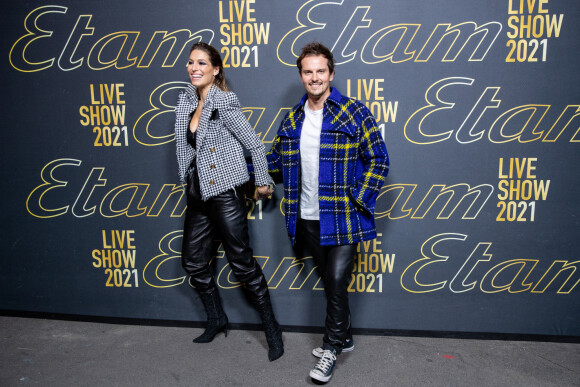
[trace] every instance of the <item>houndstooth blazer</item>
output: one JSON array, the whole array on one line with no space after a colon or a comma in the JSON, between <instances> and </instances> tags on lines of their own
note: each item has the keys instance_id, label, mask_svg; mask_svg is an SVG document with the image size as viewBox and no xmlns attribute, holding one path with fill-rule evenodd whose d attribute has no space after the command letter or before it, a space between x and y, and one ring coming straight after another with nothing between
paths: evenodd
<instances>
[{"instance_id":1,"label":"houndstooth blazer","mask_svg":"<svg viewBox=\"0 0 580 387\"><path fill-rule=\"evenodd\" d=\"M185 183L187 170L196 154L196 160L202 200L206 200L230 189L243 184L249 180L248 168L244 155L244 147L249 150L254 168L256 186L263 186L273 182L268 172L264 146L243 114L236 93L223 91L214 85L207 94L197 131L195 151L188 143L186 136L191 116L198 106L198 99L196 87L191 84L180 93L176 109L175 135L179 177L181 184Z\"/></svg>"}]
</instances>

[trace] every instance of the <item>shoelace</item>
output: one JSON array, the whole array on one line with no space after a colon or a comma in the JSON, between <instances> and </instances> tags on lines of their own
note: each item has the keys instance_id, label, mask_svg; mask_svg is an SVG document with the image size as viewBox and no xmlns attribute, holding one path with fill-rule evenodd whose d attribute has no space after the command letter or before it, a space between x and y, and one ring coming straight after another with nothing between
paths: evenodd
<instances>
[{"instance_id":1,"label":"shoelace","mask_svg":"<svg viewBox=\"0 0 580 387\"><path fill-rule=\"evenodd\" d=\"M315 368L319 369L324 373L326 373L330 367L331 367L333 362L336 361L336 356L329 350L325 350L322 357L318 362Z\"/></svg>"}]
</instances>

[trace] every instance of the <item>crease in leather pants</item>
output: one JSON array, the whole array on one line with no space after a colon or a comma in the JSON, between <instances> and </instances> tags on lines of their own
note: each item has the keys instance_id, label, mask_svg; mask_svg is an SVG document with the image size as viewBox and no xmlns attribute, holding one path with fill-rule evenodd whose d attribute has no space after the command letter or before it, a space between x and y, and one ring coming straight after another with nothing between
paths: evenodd
<instances>
[{"instance_id":1,"label":"crease in leather pants","mask_svg":"<svg viewBox=\"0 0 580 387\"><path fill-rule=\"evenodd\" d=\"M243 187L236 187L202 202L199 190L199 185L194 182L198 175L195 170L188 172L187 197L187 208L185 217L182 250L182 266L191 279L192 283L201 294L208 294L218 290L209 265L212 254L212 246L215 233L218 232L231 269L238 280L244 284L250 298L254 305L262 304L269 295L267 282L249 244L249 239L246 204Z\"/></svg>"},{"instance_id":2,"label":"crease in leather pants","mask_svg":"<svg viewBox=\"0 0 580 387\"><path fill-rule=\"evenodd\" d=\"M327 302L325 326L325 333L323 339L323 349L336 349L337 354L341 354L344 341L350 334L350 314L348 292L348 285L353 268L357 245L325 246L320 246L320 221L299 219L299 225L304 243L312 254L319 273L323 281Z\"/></svg>"}]
</instances>

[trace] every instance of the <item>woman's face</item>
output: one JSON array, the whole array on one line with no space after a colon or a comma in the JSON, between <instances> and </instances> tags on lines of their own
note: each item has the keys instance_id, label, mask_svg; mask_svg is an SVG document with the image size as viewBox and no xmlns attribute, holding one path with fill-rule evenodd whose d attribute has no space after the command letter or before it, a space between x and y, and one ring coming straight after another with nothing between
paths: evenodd
<instances>
[{"instance_id":1,"label":"woman's face","mask_svg":"<svg viewBox=\"0 0 580 387\"><path fill-rule=\"evenodd\" d=\"M213 83L216 75L219 73L219 67L213 67L208 56L204 51L196 49L191 52L188 61L187 70L192 84L197 87L200 92L202 92L209 89Z\"/></svg>"}]
</instances>

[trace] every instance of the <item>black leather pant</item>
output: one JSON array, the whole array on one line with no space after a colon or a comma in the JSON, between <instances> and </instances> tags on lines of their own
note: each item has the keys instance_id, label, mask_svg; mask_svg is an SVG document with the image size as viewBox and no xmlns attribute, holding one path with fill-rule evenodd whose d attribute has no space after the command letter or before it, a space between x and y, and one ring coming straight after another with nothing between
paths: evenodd
<instances>
[{"instance_id":1,"label":"black leather pant","mask_svg":"<svg viewBox=\"0 0 580 387\"><path fill-rule=\"evenodd\" d=\"M192 188L190 173L187 194L187 208L185 217L182 250L182 265L186 272L190 275L192 283L201 294L209 294L218 289L210 270L209 264L212 254L212 247L215 231L219 232L225 253L231 268L237 279L244 284L251 300L256 305L263 303L265 297L269 297L267 282L249 244L249 240L246 203L243 188L238 187L211 198L203 202L195 183Z\"/></svg>"},{"instance_id":2,"label":"black leather pant","mask_svg":"<svg viewBox=\"0 0 580 387\"><path fill-rule=\"evenodd\" d=\"M337 354L341 353L344 341L350 333L350 314L348 292L348 284L351 277L357 245L325 246L320 246L320 221L300 219L299 226L302 232L301 236L306 246L312 254L324 284L327 301L325 328L325 334L323 340L323 349L336 349Z\"/></svg>"}]
</instances>

